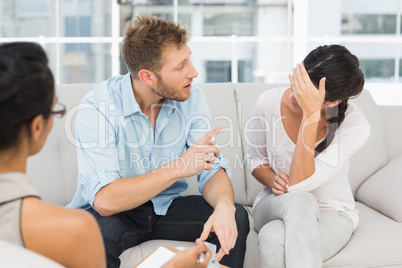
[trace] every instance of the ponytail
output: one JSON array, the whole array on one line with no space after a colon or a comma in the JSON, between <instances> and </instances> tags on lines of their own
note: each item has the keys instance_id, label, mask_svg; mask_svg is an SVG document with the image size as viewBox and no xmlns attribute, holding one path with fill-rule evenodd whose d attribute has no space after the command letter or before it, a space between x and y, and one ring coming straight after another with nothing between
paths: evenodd
<instances>
[{"instance_id":1,"label":"ponytail","mask_svg":"<svg viewBox=\"0 0 402 268\"><path fill-rule=\"evenodd\" d=\"M348 104L347 100L344 100L336 106L329 108L331 107L326 108L326 112L328 124L327 126L328 130L328 132L324 140L316 147L315 152L315 156L317 156L329 146L333 140L336 131L339 127L342 122L343 122L348 105Z\"/></svg>"}]
</instances>

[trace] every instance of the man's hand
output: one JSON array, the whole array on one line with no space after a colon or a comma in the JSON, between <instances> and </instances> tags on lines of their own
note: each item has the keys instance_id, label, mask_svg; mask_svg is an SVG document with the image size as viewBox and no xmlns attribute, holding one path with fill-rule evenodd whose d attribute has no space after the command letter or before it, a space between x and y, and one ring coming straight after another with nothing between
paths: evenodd
<instances>
[{"instance_id":1,"label":"man's hand","mask_svg":"<svg viewBox=\"0 0 402 268\"><path fill-rule=\"evenodd\" d=\"M210 140L219 133L223 129L220 127L218 127L207 133L199 140L190 147L182 156L175 160L175 166L179 168L181 173L181 177L189 177L197 174L203 170L208 170L212 169L212 164L220 153L219 149L215 146L215 142ZM213 155L209 154L213 152Z\"/></svg>"},{"instance_id":2,"label":"man's hand","mask_svg":"<svg viewBox=\"0 0 402 268\"><path fill-rule=\"evenodd\" d=\"M230 250L234 248L237 238L238 234L237 227L235 219L235 208L233 204L219 204L215 209L213 213L205 224L203 231L200 237L200 240L205 241L209 236L210 232L215 232L216 236L217 236L220 243L221 247L219 251L216 255L216 260L220 261L224 255L228 255Z\"/></svg>"},{"instance_id":3,"label":"man's hand","mask_svg":"<svg viewBox=\"0 0 402 268\"><path fill-rule=\"evenodd\" d=\"M166 263L161 268L203 268L208 266L210 258L211 258L212 254L206 245L199 239L196 239L197 246L191 247L184 250L178 253ZM202 252L204 255L204 259L202 262L198 262L198 257Z\"/></svg>"}]
</instances>

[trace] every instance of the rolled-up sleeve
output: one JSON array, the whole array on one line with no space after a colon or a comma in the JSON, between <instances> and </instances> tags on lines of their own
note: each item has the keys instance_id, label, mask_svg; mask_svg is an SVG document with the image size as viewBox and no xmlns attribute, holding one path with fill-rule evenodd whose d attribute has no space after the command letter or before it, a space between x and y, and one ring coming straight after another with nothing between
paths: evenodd
<instances>
[{"instance_id":1,"label":"rolled-up sleeve","mask_svg":"<svg viewBox=\"0 0 402 268\"><path fill-rule=\"evenodd\" d=\"M88 204L92 206L97 192L103 187L109 184L121 176L115 130L108 120L106 116L99 108L99 104L92 102L84 102L80 104L75 123L75 127L77 146L78 174L78 189L82 192L82 197Z\"/></svg>"},{"instance_id":2,"label":"rolled-up sleeve","mask_svg":"<svg viewBox=\"0 0 402 268\"><path fill-rule=\"evenodd\" d=\"M231 180L231 171L227 162L221 153L215 160L212 166L213 166L211 170L204 170L197 175L199 192L202 193L202 191L207 181L216 173L217 173L220 168L223 168Z\"/></svg>"}]
</instances>

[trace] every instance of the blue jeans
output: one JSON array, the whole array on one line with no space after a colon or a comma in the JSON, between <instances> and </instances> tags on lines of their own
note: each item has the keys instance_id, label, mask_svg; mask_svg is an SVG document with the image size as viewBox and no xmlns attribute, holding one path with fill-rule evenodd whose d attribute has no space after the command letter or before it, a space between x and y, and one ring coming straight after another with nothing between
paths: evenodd
<instances>
[{"instance_id":1,"label":"blue jeans","mask_svg":"<svg viewBox=\"0 0 402 268\"><path fill-rule=\"evenodd\" d=\"M106 252L108 268L115 268L120 266L120 261L119 256L125 250L149 240L160 239L186 241L194 241L199 238L203 230L204 224L213 212L213 208L205 201L203 197L194 195L175 199L169 208L165 216L156 215L151 201L131 210L105 217L100 216L93 208L87 210L94 215L98 222L103 236ZM246 241L249 230L248 212L240 205L236 204L236 210L235 216L238 230L238 236L235 247L231 250L229 255L224 256L220 263L233 268L243 267L246 245ZM219 241L215 233L211 233L207 241L217 245L217 251L220 247Z\"/></svg>"}]
</instances>

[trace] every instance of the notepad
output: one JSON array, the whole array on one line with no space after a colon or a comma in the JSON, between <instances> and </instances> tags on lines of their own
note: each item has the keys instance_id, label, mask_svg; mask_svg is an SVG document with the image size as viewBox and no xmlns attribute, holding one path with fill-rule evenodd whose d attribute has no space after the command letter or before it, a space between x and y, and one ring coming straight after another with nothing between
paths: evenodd
<instances>
[{"instance_id":1,"label":"notepad","mask_svg":"<svg viewBox=\"0 0 402 268\"><path fill-rule=\"evenodd\" d=\"M147 257L138 264L135 268L159 268L161 267L180 251L187 248L181 247L176 248L168 247L159 247ZM227 266L221 265L215 259L216 246L213 244L208 242L204 242L207 246L210 251L211 251L212 255L207 268L228 268Z\"/></svg>"},{"instance_id":2,"label":"notepad","mask_svg":"<svg viewBox=\"0 0 402 268\"><path fill-rule=\"evenodd\" d=\"M164 247L159 247L150 255L142 262L136 267L139 268L151 268L160 267L173 257L176 253Z\"/></svg>"}]
</instances>

